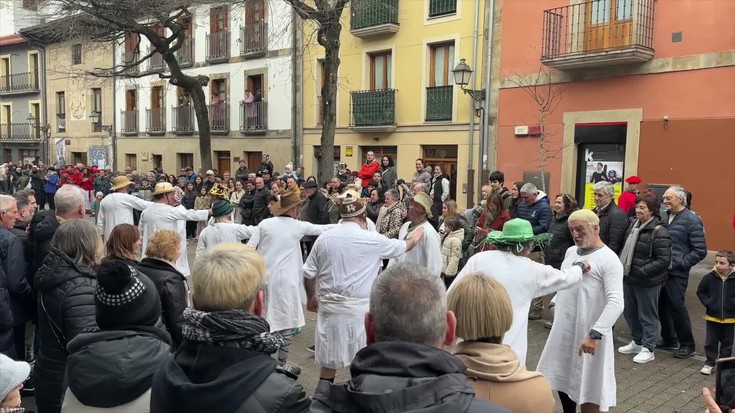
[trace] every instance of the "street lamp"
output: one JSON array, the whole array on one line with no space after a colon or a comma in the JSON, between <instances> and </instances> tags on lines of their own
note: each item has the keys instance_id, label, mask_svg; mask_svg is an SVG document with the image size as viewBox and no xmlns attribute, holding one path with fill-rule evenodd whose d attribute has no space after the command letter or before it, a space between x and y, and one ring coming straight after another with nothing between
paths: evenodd
<instances>
[{"instance_id":1,"label":"street lamp","mask_svg":"<svg viewBox=\"0 0 735 413\"><path fill-rule=\"evenodd\" d=\"M485 90L481 90L467 89L465 88L469 83L473 71L470 66L466 63L466 59L462 58L459 63L452 71L454 78L455 84L460 86L465 94L469 94L473 101L478 102L485 101Z\"/></svg>"},{"instance_id":2,"label":"street lamp","mask_svg":"<svg viewBox=\"0 0 735 413\"><path fill-rule=\"evenodd\" d=\"M43 133L43 137L41 139L41 148L42 154L41 156L45 163L48 161L46 154L47 154L47 149L46 145L49 138L48 133L50 129L49 125L44 126L38 125L38 119L33 116L33 114L29 113L27 120L31 127Z\"/></svg>"},{"instance_id":3,"label":"street lamp","mask_svg":"<svg viewBox=\"0 0 735 413\"><path fill-rule=\"evenodd\" d=\"M97 111L92 111L89 116L94 128L99 128L100 131L105 131L109 133L107 134L111 134L112 130L112 126L110 125L102 125L101 122L101 112Z\"/></svg>"}]
</instances>

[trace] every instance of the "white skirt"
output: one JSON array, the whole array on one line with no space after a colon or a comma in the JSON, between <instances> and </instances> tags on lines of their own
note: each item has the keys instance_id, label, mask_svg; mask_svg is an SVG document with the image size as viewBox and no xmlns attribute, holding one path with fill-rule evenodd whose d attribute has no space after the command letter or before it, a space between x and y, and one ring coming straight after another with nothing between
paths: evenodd
<instances>
[{"instance_id":1,"label":"white skirt","mask_svg":"<svg viewBox=\"0 0 735 413\"><path fill-rule=\"evenodd\" d=\"M322 367L336 369L349 366L358 351L366 346L366 335L364 323L365 315L369 309L369 299L350 298L338 295L331 295L324 297L320 297L320 306L317 315L317 324L315 332L315 359Z\"/></svg>"}]
</instances>

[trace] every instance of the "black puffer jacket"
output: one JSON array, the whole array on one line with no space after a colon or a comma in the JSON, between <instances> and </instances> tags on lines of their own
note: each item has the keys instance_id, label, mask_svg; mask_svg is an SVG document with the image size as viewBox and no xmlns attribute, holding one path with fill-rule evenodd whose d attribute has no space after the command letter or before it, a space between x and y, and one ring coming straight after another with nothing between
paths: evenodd
<instances>
[{"instance_id":1,"label":"black puffer jacket","mask_svg":"<svg viewBox=\"0 0 735 413\"><path fill-rule=\"evenodd\" d=\"M248 192L246 191L242 197L240 201L240 211L242 218L242 223L245 225L254 225L256 224L255 220L253 216L254 198L254 191Z\"/></svg>"},{"instance_id":2,"label":"black puffer jacket","mask_svg":"<svg viewBox=\"0 0 735 413\"><path fill-rule=\"evenodd\" d=\"M36 213L33 217L29 226L29 233L28 244L31 249L31 267L28 273L35 275L42 264L49 251L50 242L56 230L60 224L53 210L47 210ZM34 276L29 279L32 285L34 282Z\"/></svg>"},{"instance_id":3,"label":"black puffer jacket","mask_svg":"<svg viewBox=\"0 0 735 413\"><path fill-rule=\"evenodd\" d=\"M161 316L167 330L172 338L172 350L174 350L183 342L182 327L184 323L183 311L187 308L188 304L187 297L188 295L185 283L185 278L176 268L165 262L154 258L146 257L136 267L137 270L146 275L154 282L158 290L162 306L162 312Z\"/></svg>"},{"instance_id":4,"label":"black puffer jacket","mask_svg":"<svg viewBox=\"0 0 735 413\"><path fill-rule=\"evenodd\" d=\"M0 262L7 278L6 287L9 294L10 301L13 318L13 325L21 325L26 323L30 319L32 312L31 308L33 305L33 293L26 277L26 258L22 240L5 227L0 227Z\"/></svg>"},{"instance_id":5,"label":"black puffer jacket","mask_svg":"<svg viewBox=\"0 0 735 413\"><path fill-rule=\"evenodd\" d=\"M671 241L667 228L662 225L658 217L654 217L653 220L640 230L637 242L634 248L630 271L628 275L624 278L624 282L629 285L643 287L652 287L661 285L667 280L667 271L671 262ZM627 229L626 238L630 233L637 220Z\"/></svg>"},{"instance_id":6,"label":"black puffer jacket","mask_svg":"<svg viewBox=\"0 0 735 413\"><path fill-rule=\"evenodd\" d=\"M13 338L13 319L11 309L9 293L7 287L7 277L1 265L0 267L0 353L8 355L15 355L15 350Z\"/></svg>"},{"instance_id":7,"label":"black puffer jacket","mask_svg":"<svg viewBox=\"0 0 735 413\"><path fill-rule=\"evenodd\" d=\"M37 333L42 341L33 372L36 388L35 396L39 412L59 413L63 394L62 385L66 367L67 352L66 344L84 330L96 327L94 293L97 283L94 272L91 268L76 265L65 253L51 246L49 252L35 276L34 285L38 293L38 305L39 323Z\"/></svg>"},{"instance_id":8,"label":"black puffer jacket","mask_svg":"<svg viewBox=\"0 0 735 413\"><path fill-rule=\"evenodd\" d=\"M255 189L253 193L253 205L252 212L254 221L256 225L269 216L268 205L271 195L270 191L266 185L263 189Z\"/></svg>"},{"instance_id":9,"label":"black puffer jacket","mask_svg":"<svg viewBox=\"0 0 735 413\"><path fill-rule=\"evenodd\" d=\"M600 220L599 229L600 239L617 255L619 255L625 242L625 234L629 224L629 218L613 201L601 210L595 208L595 211L598 215Z\"/></svg>"},{"instance_id":10,"label":"black puffer jacket","mask_svg":"<svg viewBox=\"0 0 735 413\"><path fill-rule=\"evenodd\" d=\"M553 220L549 231L553 236L545 251L545 262L554 268L559 269L565 257L568 248L574 245L574 243L568 225L568 215L564 214L564 215L555 216Z\"/></svg>"},{"instance_id":11,"label":"black puffer jacket","mask_svg":"<svg viewBox=\"0 0 735 413\"><path fill-rule=\"evenodd\" d=\"M686 208L675 215L672 221L667 225L672 243L672 261L670 271L670 276L674 276L687 278L692 267L704 259L707 253L707 246L705 237L703 224L699 216L690 210Z\"/></svg>"},{"instance_id":12,"label":"black puffer jacket","mask_svg":"<svg viewBox=\"0 0 735 413\"><path fill-rule=\"evenodd\" d=\"M735 272L732 272L724 279L713 270L702 278L697 290L697 295L700 301L705 307L707 316L721 319L730 318L735 318L735 301L731 298L735 296Z\"/></svg>"}]
</instances>

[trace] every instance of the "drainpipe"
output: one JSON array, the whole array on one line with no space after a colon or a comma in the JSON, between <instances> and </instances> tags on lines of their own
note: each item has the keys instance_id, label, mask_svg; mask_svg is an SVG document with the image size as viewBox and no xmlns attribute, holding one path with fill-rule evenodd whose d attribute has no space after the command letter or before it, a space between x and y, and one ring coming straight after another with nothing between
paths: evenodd
<instances>
[{"instance_id":1,"label":"drainpipe","mask_svg":"<svg viewBox=\"0 0 735 413\"><path fill-rule=\"evenodd\" d=\"M112 82L113 82L112 87L112 98L113 96L112 109L113 116L112 123L112 130L109 132L112 155L108 160L110 166L111 165L113 171L117 171L116 152L117 147L116 140L116 118L116 86L117 76L114 76ZM112 68L116 67L116 61L115 56L116 54L115 43L113 40L112 45Z\"/></svg>"},{"instance_id":2,"label":"drainpipe","mask_svg":"<svg viewBox=\"0 0 735 413\"><path fill-rule=\"evenodd\" d=\"M492 86L491 88L491 75L493 63L493 48L494 16L495 0L487 0L486 5L487 5L486 16L487 38L486 44L487 56L485 68L486 72L485 77L485 114L482 127L483 131L481 157L482 155L482 167L480 185L484 184L487 179L486 175L489 173L488 169L488 145L489 129L488 115L490 107Z\"/></svg>"},{"instance_id":3,"label":"drainpipe","mask_svg":"<svg viewBox=\"0 0 735 413\"><path fill-rule=\"evenodd\" d=\"M301 55L302 40L299 31L301 21L296 12L292 10L292 21L291 25L292 35L291 65L292 71L292 136L292 160L296 166L303 168L303 158L301 153L303 138L303 117L302 113L299 109L303 106L303 96L301 88L302 61L300 57Z\"/></svg>"},{"instance_id":4,"label":"drainpipe","mask_svg":"<svg viewBox=\"0 0 735 413\"><path fill-rule=\"evenodd\" d=\"M475 174L473 158L474 156L474 137L475 117L474 108L476 104L473 98L472 103L472 107L470 112L469 129L468 162L468 180L466 188L467 192L467 206L468 208L472 206L474 202L474 180ZM479 24L480 0L475 0L474 24L473 29L472 63L472 67L477 68L478 42L479 33L478 32ZM476 89L476 82L477 76L474 76L471 81L472 82L471 89Z\"/></svg>"},{"instance_id":5,"label":"drainpipe","mask_svg":"<svg viewBox=\"0 0 735 413\"><path fill-rule=\"evenodd\" d=\"M37 120L39 126L48 126L44 134L45 139L41 142L42 160L46 163L47 167L52 165L49 152L51 135L51 128L48 119L48 110L46 80L46 53L45 46L38 46L40 59L39 76L39 82L43 82L39 86L41 89L41 96L43 107L43 116L38 116L42 118Z\"/></svg>"}]
</instances>

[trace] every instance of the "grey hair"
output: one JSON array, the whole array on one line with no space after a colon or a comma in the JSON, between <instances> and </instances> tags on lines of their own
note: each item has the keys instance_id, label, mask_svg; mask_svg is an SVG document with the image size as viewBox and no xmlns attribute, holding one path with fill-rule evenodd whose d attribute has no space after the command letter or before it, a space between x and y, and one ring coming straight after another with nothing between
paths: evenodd
<instances>
[{"instance_id":1,"label":"grey hair","mask_svg":"<svg viewBox=\"0 0 735 413\"><path fill-rule=\"evenodd\" d=\"M14 196L15 202L16 200L17 207L19 211L23 210L30 205L30 198L31 196L35 197L35 192L30 189L24 189L26 190L17 191Z\"/></svg>"},{"instance_id":2,"label":"grey hair","mask_svg":"<svg viewBox=\"0 0 735 413\"><path fill-rule=\"evenodd\" d=\"M422 192L426 193L426 191L424 186L425 185L419 182L414 182L411 188L413 190L418 185L420 189L420 192Z\"/></svg>"},{"instance_id":3,"label":"grey hair","mask_svg":"<svg viewBox=\"0 0 735 413\"><path fill-rule=\"evenodd\" d=\"M61 215L77 211L81 207L84 205L84 195L82 190L80 187L73 185L64 185L56 191L54 198L56 214Z\"/></svg>"},{"instance_id":4,"label":"grey hair","mask_svg":"<svg viewBox=\"0 0 735 413\"><path fill-rule=\"evenodd\" d=\"M79 219L65 221L59 226L52 237L50 245L64 252L75 264L85 266L91 266L95 264L97 251L101 238L94 224L87 220Z\"/></svg>"},{"instance_id":5,"label":"grey hair","mask_svg":"<svg viewBox=\"0 0 735 413\"><path fill-rule=\"evenodd\" d=\"M391 188L391 189L386 190L384 196L390 195L391 197L397 201L400 200L400 196L398 191L395 189Z\"/></svg>"},{"instance_id":6,"label":"grey hair","mask_svg":"<svg viewBox=\"0 0 735 413\"><path fill-rule=\"evenodd\" d=\"M376 341L403 341L431 345L443 340L446 332L447 302L446 289L440 277L421 266L411 263L400 263L389 268L378 277L373 286L370 297L370 313L374 321Z\"/></svg>"},{"instance_id":7,"label":"grey hair","mask_svg":"<svg viewBox=\"0 0 735 413\"><path fill-rule=\"evenodd\" d=\"M521 188L520 192L523 193L538 193L538 189L537 188L534 184L530 183L525 183Z\"/></svg>"},{"instance_id":8,"label":"grey hair","mask_svg":"<svg viewBox=\"0 0 735 413\"><path fill-rule=\"evenodd\" d=\"M0 212L5 213L11 210L13 206L14 206L18 205L14 197L9 195L0 195Z\"/></svg>"},{"instance_id":9,"label":"grey hair","mask_svg":"<svg viewBox=\"0 0 735 413\"><path fill-rule=\"evenodd\" d=\"M600 190L604 191L605 195L609 197L614 197L615 193L615 190L613 184L607 181L602 181L596 183L593 188L593 191L597 191Z\"/></svg>"},{"instance_id":10,"label":"grey hair","mask_svg":"<svg viewBox=\"0 0 735 413\"><path fill-rule=\"evenodd\" d=\"M688 205L686 191L683 187L678 185L674 185L674 186L669 187L669 190L672 190L677 198L681 201L684 207L687 207Z\"/></svg>"}]
</instances>

